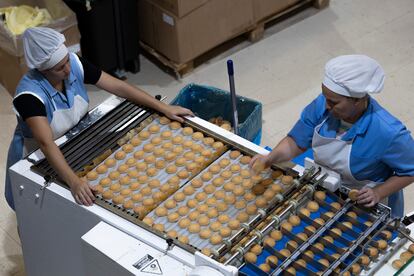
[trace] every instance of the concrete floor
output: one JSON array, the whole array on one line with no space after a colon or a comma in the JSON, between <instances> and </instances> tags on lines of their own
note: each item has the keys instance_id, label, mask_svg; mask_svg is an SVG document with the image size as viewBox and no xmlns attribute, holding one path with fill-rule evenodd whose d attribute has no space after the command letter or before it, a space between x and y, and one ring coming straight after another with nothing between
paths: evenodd
<instances>
[{"instance_id":1,"label":"concrete floor","mask_svg":"<svg viewBox=\"0 0 414 276\"><path fill-rule=\"evenodd\" d=\"M321 11L310 8L280 23L267 28L264 39L254 44L244 41L195 69L193 73L179 80L167 74L145 58L141 58L141 73L134 75L128 73L128 81L154 95L163 94L172 99L182 87L191 82L211 85L228 90L226 60L230 58L234 61L237 92L241 95L256 99L264 104L262 145L274 146L289 130L297 119L303 107L319 93L324 65L329 59L338 55L359 53L368 55L379 61L386 73L385 89L382 94L375 96L383 106L405 123L409 129L414 130L414 109L412 108L414 96L414 2L410 0L389 1L385 0L331 0L330 7ZM0 203L0 275L25 275L20 243L16 230L15 216L1 196ZM15 117L11 108L11 98L0 85L0 169L0 190L3 191L6 159L7 151L15 125ZM92 87L90 89L91 107L99 103L109 95ZM414 210L414 201L410 201L409 197L414 195L414 186L409 186L405 192L406 211Z\"/></svg>"}]
</instances>

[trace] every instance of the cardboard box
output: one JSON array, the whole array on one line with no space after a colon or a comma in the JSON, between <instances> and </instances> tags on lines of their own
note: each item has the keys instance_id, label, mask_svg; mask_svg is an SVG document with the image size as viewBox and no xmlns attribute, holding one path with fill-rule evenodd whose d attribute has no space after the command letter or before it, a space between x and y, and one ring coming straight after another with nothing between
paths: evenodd
<instances>
[{"instance_id":1,"label":"cardboard box","mask_svg":"<svg viewBox=\"0 0 414 276\"><path fill-rule=\"evenodd\" d=\"M156 4L162 8L168 11L178 17L182 17L197 8L209 1L210 0L152 0L152 2Z\"/></svg>"},{"instance_id":2,"label":"cardboard box","mask_svg":"<svg viewBox=\"0 0 414 276\"><path fill-rule=\"evenodd\" d=\"M224 42L246 31L253 23L253 13L251 0L210 0L203 5L197 8L183 17L178 17L149 0L141 0L139 3L139 17L140 39L158 52L166 57L170 60L179 64L190 61L202 54Z\"/></svg>"},{"instance_id":3,"label":"cardboard box","mask_svg":"<svg viewBox=\"0 0 414 276\"><path fill-rule=\"evenodd\" d=\"M258 22L266 18L283 11L297 3L301 1L302 0L252 0L254 17L255 22Z\"/></svg>"},{"instance_id":4,"label":"cardboard box","mask_svg":"<svg viewBox=\"0 0 414 276\"><path fill-rule=\"evenodd\" d=\"M28 69L25 63L23 48L22 37L21 35L15 36L4 26L0 23L0 82L8 91L11 96L15 94L15 89L22 76L26 73ZM47 27L49 27L59 31L65 35L66 39L66 44L71 52L80 52L80 34L77 27L76 15L61 1L35 0L2 0L0 3L0 7L4 7L16 5L25 5L36 6L40 8L47 8L53 20Z\"/></svg>"}]
</instances>

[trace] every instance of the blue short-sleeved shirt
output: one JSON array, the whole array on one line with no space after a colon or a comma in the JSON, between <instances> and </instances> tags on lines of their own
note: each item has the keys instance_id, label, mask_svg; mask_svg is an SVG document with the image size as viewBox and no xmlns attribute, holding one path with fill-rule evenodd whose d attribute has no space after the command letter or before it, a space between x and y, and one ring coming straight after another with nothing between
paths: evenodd
<instances>
[{"instance_id":1,"label":"blue short-sleeved shirt","mask_svg":"<svg viewBox=\"0 0 414 276\"><path fill-rule=\"evenodd\" d=\"M369 180L381 183L393 175L404 176L414 176L414 141L408 129L396 118L388 112L374 99L370 97L368 106L366 111L361 117L348 131L341 139L345 141L349 141L353 140L350 161L350 168L353 175L357 180ZM288 135L293 138L299 147L304 148L310 148L312 144L312 140L315 127L321 123L325 118L327 119L320 129L319 134L325 137L332 138L336 137L336 133L341 121L333 117L326 108L326 100L322 93L317 98L310 103L302 112L301 116Z\"/></svg>"}]
</instances>

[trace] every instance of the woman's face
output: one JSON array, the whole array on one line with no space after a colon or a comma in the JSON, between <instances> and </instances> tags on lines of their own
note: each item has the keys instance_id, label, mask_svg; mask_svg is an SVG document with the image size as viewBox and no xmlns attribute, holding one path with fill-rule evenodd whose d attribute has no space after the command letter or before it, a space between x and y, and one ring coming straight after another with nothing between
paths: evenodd
<instances>
[{"instance_id":1,"label":"woman's face","mask_svg":"<svg viewBox=\"0 0 414 276\"><path fill-rule=\"evenodd\" d=\"M343 96L333 92L323 85L322 86L322 92L326 99L326 108L335 118L346 121L352 123L356 121L362 114L366 106L365 103L366 99L364 98L359 99Z\"/></svg>"},{"instance_id":2,"label":"woman's face","mask_svg":"<svg viewBox=\"0 0 414 276\"><path fill-rule=\"evenodd\" d=\"M41 72L49 79L52 79L57 81L61 81L66 80L69 76L71 68L70 64L69 55L66 55L60 62L50 69L48 69Z\"/></svg>"}]
</instances>

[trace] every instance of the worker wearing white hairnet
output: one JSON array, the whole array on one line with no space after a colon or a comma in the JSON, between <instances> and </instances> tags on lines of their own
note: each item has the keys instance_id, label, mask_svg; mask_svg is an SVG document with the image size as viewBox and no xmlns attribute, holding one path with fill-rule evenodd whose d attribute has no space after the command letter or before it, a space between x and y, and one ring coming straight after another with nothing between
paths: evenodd
<instances>
[{"instance_id":1,"label":"worker wearing white hairnet","mask_svg":"<svg viewBox=\"0 0 414 276\"><path fill-rule=\"evenodd\" d=\"M78 123L88 110L88 98L85 83L94 84L101 89L139 104L149 107L162 113L174 120L183 121L182 116L193 114L190 110L177 106L167 105L155 99L143 91L111 76L100 70L81 57L69 52L64 44L65 40L64 36L50 28L38 27L27 29L23 35L23 43L26 62L31 70L23 77L18 86L13 101L13 105L17 114L18 124L9 151L7 163L8 168L28 153L40 147L49 162L59 175L70 187L75 200L80 204L91 205L95 197L91 188L85 180L79 178L71 169L54 141ZM8 203L14 210L14 204L9 176L7 171L5 195Z\"/></svg>"},{"instance_id":2,"label":"worker wearing white hairnet","mask_svg":"<svg viewBox=\"0 0 414 276\"><path fill-rule=\"evenodd\" d=\"M304 109L299 120L285 138L266 156L258 155L252 159L251 167L260 159L266 165L287 161L303 153L307 148L312 148L315 161L341 175L343 185L359 190L357 203L369 208L382 201L392 207L392 217L402 217L404 212L404 203L402 189L414 181L414 142L410 133L402 123L383 108L370 94L380 93L384 85L384 72L380 65L373 59L363 55L344 55L332 59L326 64L324 79L322 85L322 93Z\"/></svg>"}]
</instances>

